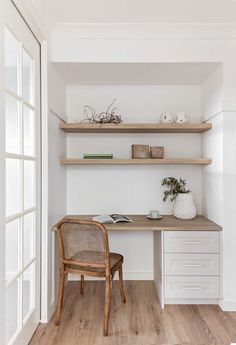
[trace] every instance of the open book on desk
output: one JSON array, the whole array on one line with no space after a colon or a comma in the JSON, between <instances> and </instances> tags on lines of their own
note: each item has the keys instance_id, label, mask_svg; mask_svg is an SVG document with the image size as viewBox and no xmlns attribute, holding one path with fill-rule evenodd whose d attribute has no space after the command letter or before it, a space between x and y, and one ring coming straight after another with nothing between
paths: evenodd
<instances>
[{"instance_id":1,"label":"open book on desk","mask_svg":"<svg viewBox=\"0 0 236 345\"><path fill-rule=\"evenodd\" d=\"M113 214L109 215L101 215L92 217L92 220L104 224L112 223L125 222L133 222L128 216L117 214Z\"/></svg>"}]
</instances>

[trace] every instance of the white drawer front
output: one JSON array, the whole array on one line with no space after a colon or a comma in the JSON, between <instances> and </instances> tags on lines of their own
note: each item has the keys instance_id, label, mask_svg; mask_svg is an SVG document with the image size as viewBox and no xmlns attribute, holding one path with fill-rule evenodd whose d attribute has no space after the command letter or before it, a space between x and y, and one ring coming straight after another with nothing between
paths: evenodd
<instances>
[{"instance_id":1,"label":"white drawer front","mask_svg":"<svg viewBox=\"0 0 236 345\"><path fill-rule=\"evenodd\" d=\"M164 251L167 253L219 253L219 232L213 232L193 231L195 232L187 231L172 231L168 232L166 231L164 235Z\"/></svg>"},{"instance_id":2,"label":"white drawer front","mask_svg":"<svg viewBox=\"0 0 236 345\"><path fill-rule=\"evenodd\" d=\"M197 275L215 275L215 276L219 275L219 254L184 254L181 253L177 254L165 254L164 259L165 275L188 275L192 276Z\"/></svg>"},{"instance_id":3,"label":"white drawer front","mask_svg":"<svg viewBox=\"0 0 236 345\"><path fill-rule=\"evenodd\" d=\"M219 298L219 277L203 277L191 276L193 277L187 276L165 276L165 298L182 298L186 299L197 298L201 299L208 298Z\"/></svg>"}]
</instances>

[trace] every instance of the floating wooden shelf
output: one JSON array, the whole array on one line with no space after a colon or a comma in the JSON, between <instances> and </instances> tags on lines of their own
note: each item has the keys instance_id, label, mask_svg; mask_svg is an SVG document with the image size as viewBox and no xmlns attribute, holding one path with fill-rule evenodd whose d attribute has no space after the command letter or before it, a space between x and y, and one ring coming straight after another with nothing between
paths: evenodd
<instances>
[{"instance_id":1,"label":"floating wooden shelf","mask_svg":"<svg viewBox=\"0 0 236 345\"><path fill-rule=\"evenodd\" d=\"M196 158L175 158L153 159L83 159L69 158L65 158L60 160L60 164L65 165L148 165L171 164L178 164L201 165L208 165L212 163L212 159Z\"/></svg>"},{"instance_id":2,"label":"floating wooden shelf","mask_svg":"<svg viewBox=\"0 0 236 345\"><path fill-rule=\"evenodd\" d=\"M102 124L80 123L60 123L60 128L66 132L73 133L201 133L209 130L213 127L211 123L193 123L181 124L173 123L169 124L159 123L132 123L110 124Z\"/></svg>"}]
</instances>

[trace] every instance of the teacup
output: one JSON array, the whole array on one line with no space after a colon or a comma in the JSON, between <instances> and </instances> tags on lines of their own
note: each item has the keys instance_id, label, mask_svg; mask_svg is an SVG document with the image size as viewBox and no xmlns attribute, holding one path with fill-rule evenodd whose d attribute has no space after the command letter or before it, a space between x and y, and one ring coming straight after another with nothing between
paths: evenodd
<instances>
[{"instance_id":1,"label":"teacup","mask_svg":"<svg viewBox=\"0 0 236 345\"><path fill-rule=\"evenodd\" d=\"M160 216L160 214L158 210L151 210L149 214L150 217L153 218L159 218Z\"/></svg>"}]
</instances>

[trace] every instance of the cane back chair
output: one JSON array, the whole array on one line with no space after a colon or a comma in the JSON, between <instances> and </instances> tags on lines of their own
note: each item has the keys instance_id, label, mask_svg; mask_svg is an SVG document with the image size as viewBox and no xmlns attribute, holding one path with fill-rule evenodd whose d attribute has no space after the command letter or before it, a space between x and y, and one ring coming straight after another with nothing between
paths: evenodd
<instances>
[{"instance_id":1,"label":"cane back chair","mask_svg":"<svg viewBox=\"0 0 236 345\"><path fill-rule=\"evenodd\" d=\"M60 277L58 299L55 322L57 326L60 321L62 306L64 290L65 279L69 273L79 274L81 277L80 288L80 293L84 295L84 276L103 277L105 278L105 298L104 319L103 330L104 336L108 335L108 327L110 310L112 282L115 272L119 271L119 284L120 292L123 303L126 302L123 285L123 276L122 272L123 256L119 254L109 252L109 247L108 234L104 225L97 222L66 218L56 225L57 236L59 248L60 262Z\"/></svg>"}]
</instances>

